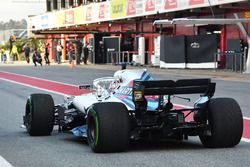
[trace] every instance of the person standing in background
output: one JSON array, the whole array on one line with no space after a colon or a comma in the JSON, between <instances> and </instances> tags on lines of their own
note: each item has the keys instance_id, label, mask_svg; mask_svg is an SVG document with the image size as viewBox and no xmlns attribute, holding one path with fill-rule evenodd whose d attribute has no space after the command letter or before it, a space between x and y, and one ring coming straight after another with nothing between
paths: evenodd
<instances>
[{"instance_id":1,"label":"person standing in background","mask_svg":"<svg viewBox=\"0 0 250 167\"><path fill-rule=\"evenodd\" d=\"M6 63L7 59L7 57L4 49L2 48L0 48L1 60L3 63Z\"/></svg>"},{"instance_id":2,"label":"person standing in background","mask_svg":"<svg viewBox=\"0 0 250 167\"><path fill-rule=\"evenodd\" d=\"M1 50L3 50L0 46L0 50L1 62L3 62L3 51Z\"/></svg>"},{"instance_id":3,"label":"person standing in background","mask_svg":"<svg viewBox=\"0 0 250 167\"><path fill-rule=\"evenodd\" d=\"M61 60L63 45L62 47L61 42L59 39L57 46L56 50L57 48L57 60L58 64L61 64Z\"/></svg>"},{"instance_id":4,"label":"person standing in background","mask_svg":"<svg viewBox=\"0 0 250 167\"><path fill-rule=\"evenodd\" d=\"M73 57L73 47L74 47L72 43L72 41L69 41L67 48L69 59L69 63L71 64L74 58Z\"/></svg>"},{"instance_id":5,"label":"person standing in background","mask_svg":"<svg viewBox=\"0 0 250 167\"><path fill-rule=\"evenodd\" d=\"M45 50L44 59L46 64L49 65L50 65L49 54L49 44L48 42L45 46Z\"/></svg>"},{"instance_id":6,"label":"person standing in background","mask_svg":"<svg viewBox=\"0 0 250 167\"><path fill-rule=\"evenodd\" d=\"M30 56L29 58L30 54L30 48L28 44L26 43L23 49L24 50L26 62L29 63L30 61Z\"/></svg>"},{"instance_id":7,"label":"person standing in background","mask_svg":"<svg viewBox=\"0 0 250 167\"><path fill-rule=\"evenodd\" d=\"M18 61L19 59L18 54L18 50L16 46L14 45L13 44L11 55L12 53L12 60L14 61Z\"/></svg>"},{"instance_id":8,"label":"person standing in background","mask_svg":"<svg viewBox=\"0 0 250 167\"><path fill-rule=\"evenodd\" d=\"M77 50L76 57L76 64L79 65L80 65L81 59L81 57L83 46L82 42L78 39L76 43L76 52Z\"/></svg>"},{"instance_id":9,"label":"person standing in background","mask_svg":"<svg viewBox=\"0 0 250 167\"><path fill-rule=\"evenodd\" d=\"M87 63L89 52L88 43L86 44L85 45L83 49L84 57L84 62L85 66Z\"/></svg>"}]
</instances>

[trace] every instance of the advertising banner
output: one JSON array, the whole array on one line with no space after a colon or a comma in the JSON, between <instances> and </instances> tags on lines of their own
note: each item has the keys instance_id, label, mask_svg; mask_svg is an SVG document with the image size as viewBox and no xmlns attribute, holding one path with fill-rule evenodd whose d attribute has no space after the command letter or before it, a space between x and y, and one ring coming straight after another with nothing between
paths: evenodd
<instances>
[{"instance_id":1,"label":"advertising banner","mask_svg":"<svg viewBox=\"0 0 250 167\"><path fill-rule=\"evenodd\" d=\"M155 13L156 13L162 9L163 7L162 2L165 0L155 0Z\"/></svg>"},{"instance_id":2,"label":"advertising banner","mask_svg":"<svg viewBox=\"0 0 250 167\"><path fill-rule=\"evenodd\" d=\"M41 18L41 27L44 28L48 28L48 17L49 19L48 15L42 15Z\"/></svg>"},{"instance_id":3,"label":"advertising banner","mask_svg":"<svg viewBox=\"0 0 250 167\"><path fill-rule=\"evenodd\" d=\"M143 7L143 2L145 1L141 0L136 0L136 15L143 15L143 10L144 12Z\"/></svg>"},{"instance_id":4,"label":"advertising banner","mask_svg":"<svg viewBox=\"0 0 250 167\"><path fill-rule=\"evenodd\" d=\"M166 10L170 9L174 9L177 8L177 0L164 0L164 9Z\"/></svg>"},{"instance_id":5,"label":"advertising banner","mask_svg":"<svg viewBox=\"0 0 250 167\"><path fill-rule=\"evenodd\" d=\"M126 4L127 0L114 0L110 2L110 18L121 18L126 16Z\"/></svg>"},{"instance_id":6,"label":"advertising banner","mask_svg":"<svg viewBox=\"0 0 250 167\"><path fill-rule=\"evenodd\" d=\"M64 11L60 11L55 13L55 17L56 27L60 27L60 26L64 25L64 21L65 17L64 15Z\"/></svg>"},{"instance_id":7,"label":"advertising banner","mask_svg":"<svg viewBox=\"0 0 250 167\"><path fill-rule=\"evenodd\" d=\"M146 0L145 3L144 7L145 6L144 10L146 11L144 12L150 12L155 11L155 0Z\"/></svg>"},{"instance_id":8,"label":"advertising banner","mask_svg":"<svg viewBox=\"0 0 250 167\"><path fill-rule=\"evenodd\" d=\"M199 5L204 4L204 1L206 0L189 0L189 5Z\"/></svg>"},{"instance_id":9,"label":"advertising banner","mask_svg":"<svg viewBox=\"0 0 250 167\"><path fill-rule=\"evenodd\" d=\"M74 24L74 11L72 10L67 10L69 11L65 11L65 19L64 23L67 24Z\"/></svg>"},{"instance_id":10,"label":"advertising banner","mask_svg":"<svg viewBox=\"0 0 250 167\"><path fill-rule=\"evenodd\" d=\"M127 0L127 16L136 15L136 0Z\"/></svg>"},{"instance_id":11,"label":"advertising banner","mask_svg":"<svg viewBox=\"0 0 250 167\"><path fill-rule=\"evenodd\" d=\"M48 16L48 28L51 28L56 27L56 20L55 22L56 18L55 20L55 14L53 13L49 13L47 14Z\"/></svg>"},{"instance_id":12,"label":"advertising banner","mask_svg":"<svg viewBox=\"0 0 250 167\"><path fill-rule=\"evenodd\" d=\"M99 6L99 11L98 18L101 19L105 19L105 13L106 7L105 3L101 3Z\"/></svg>"},{"instance_id":13,"label":"advertising banner","mask_svg":"<svg viewBox=\"0 0 250 167\"><path fill-rule=\"evenodd\" d=\"M93 3L92 5L91 3L92 9L92 15L91 22L95 22L96 23L100 21L99 16L100 3Z\"/></svg>"},{"instance_id":14,"label":"advertising banner","mask_svg":"<svg viewBox=\"0 0 250 167\"><path fill-rule=\"evenodd\" d=\"M214 5L223 4L229 3L233 3L245 1L247 0L214 0L210 2L212 3L210 4Z\"/></svg>"},{"instance_id":15,"label":"advertising banner","mask_svg":"<svg viewBox=\"0 0 250 167\"><path fill-rule=\"evenodd\" d=\"M74 22L75 24L79 24L84 23L85 19L84 14L84 10L83 6L81 6L74 9Z\"/></svg>"},{"instance_id":16,"label":"advertising banner","mask_svg":"<svg viewBox=\"0 0 250 167\"><path fill-rule=\"evenodd\" d=\"M143 4L143 15L146 15L155 14L159 11L163 9L162 4L163 4L163 0L145 0Z\"/></svg>"},{"instance_id":17,"label":"advertising banner","mask_svg":"<svg viewBox=\"0 0 250 167\"><path fill-rule=\"evenodd\" d=\"M86 21L92 21L92 5L90 5L86 7Z\"/></svg>"},{"instance_id":18,"label":"advertising banner","mask_svg":"<svg viewBox=\"0 0 250 167\"><path fill-rule=\"evenodd\" d=\"M64 26L67 24L71 25L72 24L81 25L79 24L95 23L117 19L131 18L134 17L145 16L155 14L158 12L161 13L167 13L167 12L184 10L194 8L205 7L209 6L208 0L109 0L109 1L94 3L90 3L89 5L85 5L65 10L55 11L32 17L32 24L38 29L54 28ZM245 0L210 0L210 3L212 6L221 4L225 4L235 2L240 2ZM244 13L245 18L249 18L250 16L249 12Z\"/></svg>"},{"instance_id":19,"label":"advertising banner","mask_svg":"<svg viewBox=\"0 0 250 167\"><path fill-rule=\"evenodd\" d=\"M249 19L250 17L250 12L244 12L244 18L245 18Z\"/></svg>"}]
</instances>

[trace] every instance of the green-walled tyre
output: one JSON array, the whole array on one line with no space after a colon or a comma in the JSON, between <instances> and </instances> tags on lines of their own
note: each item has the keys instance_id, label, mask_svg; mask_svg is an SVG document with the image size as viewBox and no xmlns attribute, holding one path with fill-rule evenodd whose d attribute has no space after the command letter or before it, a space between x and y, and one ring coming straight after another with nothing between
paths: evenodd
<instances>
[{"instance_id":1,"label":"green-walled tyre","mask_svg":"<svg viewBox=\"0 0 250 167\"><path fill-rule=\"evenodd\" d=\"M88 113L87 118L87 139L90 146L93 151L97 153L113 152L117 152L124 151L128 147L130 135L129 126L129 118L128 111L125 105L121 103L113 102L107 102L103 103L97 103L93 104Z\"/></svg>"}]
</instances>

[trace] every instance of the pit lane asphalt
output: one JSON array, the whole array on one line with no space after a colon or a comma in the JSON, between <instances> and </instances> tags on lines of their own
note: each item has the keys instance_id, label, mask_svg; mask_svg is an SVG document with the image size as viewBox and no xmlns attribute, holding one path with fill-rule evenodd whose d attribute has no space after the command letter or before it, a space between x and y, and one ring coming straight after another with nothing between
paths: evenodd
<instances>
[{"instance_id":1,"label":"pit lane asphalt","mask_svg":"<svg viewBox=\"0 0 250 167\"><path fill-rule=\"evenodd\" d=\"M51 136L37 137L30 137L25 131L25 129L19 129L24 111L24 104L28 95L35 92L46 93L46 92L35 89L22 86L7 82L1 82L0 96L1 106L0 129L0 155L15 167L73 167L80 166L103 167L126 167L130 166L139 167L164 167L168 166L175 167L196 167L200 166L205 167L218 166L223 167L248 166L250 162L249 158L250 152L250 144L248 143L242 142L234 148L222 149L211 149L203 148L198 138L190 138L190 140L182 142L154 142L132 143L126 152L106 154L94 154L88 146L85 140L72 136L72 134L64 133L57 133L56 127ZM55 94L52 95L56 102L62 101L62 97Z\"/></svg>"},{"instance_id":2,"label":"pit lane asphalt","mask_svg":"<svg viewBox=\"0 0 250 167\"><path fill-rule=\"evenodd\" d=\"M237 100L242 108L243 113L245 117L250 117L250 110L249 112L250 105L249 101L250 97L250 74L239 73L227 71L210 69L206 69L202 70L198 69L163 69L152 67L132 66L128 65L127 68L130 69L147 68L149 72L153 75L155 79L170 79L177 80L175 79L196 78L211 78L213 82L216 82L216 86L215 97L231 97ZM52 64L50 67L46 66L41 67L39 66L35 68L32 64L28 64L25 62L16 62L13 64L0 64L0 70L2 70L36 77L41 78L53 80L61 82L79 85L82 84L92 84L93 80L99 77L109 76L113 76L114 72L121 69L121 65L92 65L94 64L76 66L76 68L70 68L69 63L57 64ZM183 105L190 105L182 100ZM194 101L197 98L193 98ZM193 97L198 97L196 96L190 96Z\"/></svg>"},{"instance_id":3,"label":"pit lane asphalt","mask_svg":"<svg viewBox=\"0 0 250 167\"><path fill-rule=\"evenodd\" d=\"M250 74L231 71L230 70L216 69L165 69L157 67L153 67L148 65L146 66L135 66L127 65L127 68L130 69L146 68L152 74L165 75L169 75L179 77L202 77L200 78L207 77L213 79L224 80L237 81L246 82L250 82ZM78 68L99 69L115 71L122 69L120 65L102 64L101 64L87 64L89 65L84 65L74 66ZM18 62L6 64L0 63L0 67L21 66L34 66L31 64L27 64L26 62L20 61L22 62ZM64 63L59 65L55 63L52 63L51 66L68 66L70 69L70 65L68 63Z\"/></svg>"},{"instance_id":4,"label":"pit lane asphalt","mask_svg":"<svg viewBox=\"0 0 250 167\"><path fill-rule=\"evenodd\" d=\"M47 93L47 92L36 89L14 84L0 80L0 98L1 106L0 129L0 155L2 156L14 166L19 167L68 167L83 166L110 167L122 166L148 167L183 166L187 167L202 166L206 167L215 166L227 167L234 166L249 166L250 144L243 142L234 148L224 149L209 149L203 148L198 138L196 137L184 142L154 143L147 142L141 143L132 143L127 152L110 154L93 154L85 141L81 138L77 138L69 134L58 134L55 128L52 136L42 137L32 137L28 136L24 129L19 128L22 121L22 116L24 112L24 106L26 99L31 93L40 92ZM111 76L116 69L121 69L117 66L106 66L106 65L94 67L94 65L80 66L71 70L66 64L62 66L53 65L50 67L37 67L22 65L1 66L0 69L1 70L38 77L74 84L88 83L96 77ZM242 80L238 77L234 77L232 81L224 78L232 78L232 77L213 76L218 84L219 88L217 88L218 96L230 93L233 97L238 94L248 101L249 94L249 81L246 79ZM175 75L172 71L168 72L162 69L151 69L154 70L162 70L163 74L153 73L156 78L164 77L169 79L201 77L206 77L205 74L185 74L178 75L178 69ZM56 104L62 102L63 98L56 94L52 94ZM142 68L140 67L130 67L133 68Z\"/></svg>"}]
</instances>

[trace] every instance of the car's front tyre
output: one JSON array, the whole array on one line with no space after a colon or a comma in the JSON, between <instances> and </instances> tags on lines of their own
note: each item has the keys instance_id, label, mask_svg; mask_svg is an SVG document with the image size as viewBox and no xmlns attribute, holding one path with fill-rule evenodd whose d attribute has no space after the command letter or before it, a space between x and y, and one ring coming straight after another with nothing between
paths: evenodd
<instances>
[{"instance_id":1,"label":"car's front tyre","mask_svg":"<svg viewBox=\"0 0 250 167\"><path fill-rule=\"evenodd\" d=\"M54 116L54 102L52 97L48 94L31 94L29 98L27 100L25 110L24 123L26 127L28 133L32 136L39 136L50 135L53 129L55 119Z\"/></svg>"}]
</instances>

